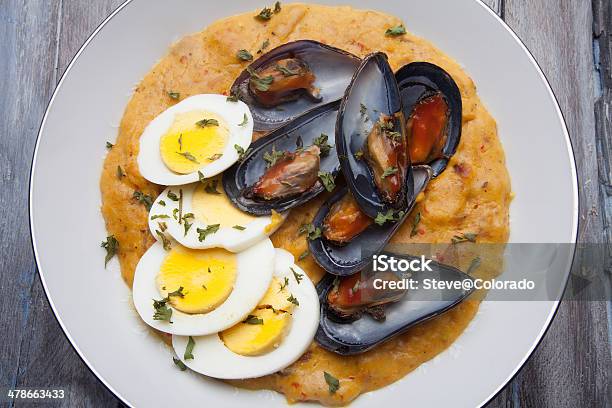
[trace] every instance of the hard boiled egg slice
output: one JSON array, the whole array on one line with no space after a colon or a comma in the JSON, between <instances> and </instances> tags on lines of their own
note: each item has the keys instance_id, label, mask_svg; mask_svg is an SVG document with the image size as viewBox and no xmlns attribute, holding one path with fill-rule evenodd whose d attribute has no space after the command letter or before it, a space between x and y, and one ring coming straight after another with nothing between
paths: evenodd
<instances>
[{"instance_id":1,"label":"hard boiled egg slice","mask_svg":"<svg viewBox=\"0 0 612 408\"><path fill-rule=\"evenodd\" d=\"M143 320L152 327L163 332L184 335L204 335L224 330L245 319L267 291L274 271L275 250L269 238L262 240L242 252L232 253L220 248L201 250L190 249L168 239L164 243L155 243L141 258L136 268L133 285L133 299L136 309Z\"/></svg>"},{"instance_id":2,"label":"hard boiled egg slice","mask_svg":"<svg viewBox=\"0 0 612 408\"><path fill-rule=\"evenodd\" d=\"M169 187L157 197L149 213L149 225L151 232L157 239L161 240L160 232L167 230L170 235L182 245L193 249L222 248L232 252L238 252L243 250L272 234L282 223L286 217L286 213L282 214L273 212L271 216L255 217L236 208L228 198L219 179L215 177L205 180L201 183L193 183L189 185Z\"/></svg>"},{"instance_id":3,"label":"hard boiled egg slice","mask_svg":"<svg viewBox=\"0 0 612 408\"><path fill-rule=\"evenodd\" d=\"M249 315L238 324L220 333L203 336L192 336L194 344L192 349L188 350L189 336L181 336L173 335L173 347L180 360L193 370L208 376L223 379L235 379L259 377L279 371L296 361L309 347L317 330L319 319L319 300L314 286L303 270L296 266L292 255L284 250L276 248L276 260L274 278L264 297Z\"/></svg>"},{"instance_id":4,"label":"hard boiled egg slice","mask_svg":"<svg viewBox=\"0 0 612 408\"><path fill-rule=\"evenodd\" d=\"M154 183L165 185L180 185L198 181L200 176L207 178L219 174L236 162L239 158L240 153L247 150L252 140L253 120L248 106L240 101L234 102L228 101L226 95L202 94L190 97L167 109L150 122L140 137L140 148L138 156L139 169L144 178Z\"/></svg>"}]
</instances>

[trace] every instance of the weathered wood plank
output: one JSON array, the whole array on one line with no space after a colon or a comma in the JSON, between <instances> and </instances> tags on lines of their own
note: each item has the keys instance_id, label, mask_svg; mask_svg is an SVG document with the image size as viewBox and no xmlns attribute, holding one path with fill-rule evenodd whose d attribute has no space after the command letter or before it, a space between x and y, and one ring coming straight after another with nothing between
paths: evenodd
<instances>
[{"instance_id":1,"label":"weathered wood plank","mask_svg":"<svg viewBox=\"0 0 612 408\"><path fill-rule=\"evenodd\" d=\"M4 334L0 343L0 385L13 387L16 383L26 323L31 313L30 295L33 285L35 267L31 249L28 222L28 208L27 204L29 169L38 126L54 87L54 52L56 47L58 4L42 0L9 0L1 2L0 11L0 98L0 192L0 229L5 237L0 242L0 271L1 275L0 294L0 331Z\"/></svg>"},{"instance_id":2,"label":"weathered wood plank","mask_svg":"<svg viewBox=\"0 0 612 408\"><path fill-rule=\"evenodd\" d=\"M21 332L25 334L20 342L19 359L19 369L15 382L18 387L60 387L66 389L66 398L55 405L68 407L105 406L122 406L117 400L94 376L76 354L63 334L52 313L37 275L34 281L30 279L28 290L28 313L23 316L27 320ZM29 146L33 145L38 124L50 95L73 56L91 33L123 0L108 0L93 2L78 0L64 0L54 2L55 12L48 17L54 20L46 24L31 21L26 32L31 35L30 27L54 31L50 33L38 33L31 37L27 36L22 39L26 44L30 37L42 42L50 39L54 41L52 45L41 51L33 50L27 61L23 61L24 66L37 66L41 60L46 62L50 75L42 81L18 81L22 84L36 88L39 82L47 84L45 95L37 95L41 108L40 112L32 112L32 135L28 134ZM14 10L25 12L29 6L15 5ZM26 180L28 172L25 168L20 173ZM1 205L3 209L18 208L17 206ZM25 202L18 207L25 210L27 206ZM28 244L13 248L28 248ZM34 272L34 267L30 265L29 273ZM27 180L21 184L27 187ZM22 162L27 165L29 158ZM3 215L2 219L12 218ZM16 134L14 142L20 137ZM13 143L17 147L21 144ZM20 118L14 123L19 123Z\"/></svg>"}]
</instances>

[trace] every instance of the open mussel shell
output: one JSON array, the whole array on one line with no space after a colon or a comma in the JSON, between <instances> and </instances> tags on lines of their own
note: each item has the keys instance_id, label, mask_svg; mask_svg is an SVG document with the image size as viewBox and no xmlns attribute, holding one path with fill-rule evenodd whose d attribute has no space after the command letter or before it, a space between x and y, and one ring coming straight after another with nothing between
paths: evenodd
<instances>
[{"instance_id":1,"label":"open mussel shell","mask_svg":"<svg viewBox=\"0 0 612 408\"><path fill-rule=\"evenodd\" d=\"M344 245L340 246L328 241L322 236L309 242L309 251L317 263L330 274L341 276L352 275L366 268L372 261L374 255L380 253L397 230L408 216L415 203L416 196L425 189L432 176L430 166L413 166L413 183L412 187L413 195L405 212L401 218L394 222L388 222L382 226L374 223L350 241ZM322 205L312 222L315 227L323 228L324 220L332 206L346 195L349 189L345 187L340 189L326 202Z\"/></svg>"},{"instance_id":2,"label":"open mussel shell","mask_svg":"<svg viewBox=\"0 0 612 408\"><path fill-rule=\"evenodd\" d=\"M412 279L414 288L408 287L403 297L385 305L384 320L376 320L366 313L362 314L358 319L353 321L339 320L328 305L328 293L334 286L335 277L327 274L317 285L321 307L320 324L315 339L323 348L342 355L358 354L367 351L416 325L434 317L438 316L454 307L472 293L473 289L465 289L461 286L454 288L449 284L445 289L427 288L425 284L426 279L442 281L450 283L459 281L472 280L470 276L453 267L432 261L429 265L431 271L394 272L400 279ZM420 258L389 253L387 255L400 259L411 260ZM371 270L361 272L365 277L375 273Z\"/></svg>"},{"instance_id":3,"label":"open mussel shell","mask_svg":"<svg viewBox=\"0 0 612 408\"><path fill-rule=\"evenodd\" d=\"M319 98L315 99L304 96L292 101L283 103L274 107L266 107L259 104L249 88L250 73L245 69L237 78L231 88L231 93L237 96L250 107L253 118L255 131L270 131L288 123L304 113L318 106L338 100L342 97L353 75L361 60L356 56L345 51L311 40L300 40L282 45L265 53L249 65L248 69L255 71L269 67L282 59L295 58L305 62L315 77L314 85L317 89Z\"/></svg>"},{"instance_id":4,"label":"open mussel shell","mask_svg":"<svg viewBox=\"0 0 612 408\"><path fill-rule=\"evenodd\" d=\"M385 213L389 210L406 210L413 195L412 171L407 157L405 169L399 169L405 173L397 205L391 205L385 201L375 183L373 171L365 158L368 136L382 115L392 118L393 125L402 138L405 138L405 124L399 88L385 54L379 52L368 55L358 68L341 102L336 127L336 143L341 162L341 167L348 186L363 212L372 218L376 217L378 213Z\"/></svg>"},{"instance_id":5,"label":"open mussel shell","mask_svg":"<svg viewBox=\"0 0 612 408\"><path fill-rule=\"evenodd\" d=\"M427 97L438 92L442 94L449 108L449 115L446 130L446 139L441 151L441 155L428 163L432 167L434 177L438 176L445 168L451 156L455 153L460 141L462 125L462 101L459 88L451 76L443 69L433 64L426 62L414 62L404 66L397 71L395 75L401 95L402 105L405 118L409 119L417 103Z\"/></svg>"},{"instance_id":6,"label":"open mussel shell","mask_svg":"<svg viewBox=\"0 0 612 408\"><path fill-rule=\"evenodd\" d=\"M339 173L340 164L335 150L333 134L339 104L339 100L316 108L251 144L250 152L239 162L224 172L222 181L225 192L233 203L241 210L257 216L270 215L272 210L283 212L310 200L326 189L318 180L313 187L300 195L276 200L267 200L251 198L245 193L267 172L265 156L275 150L279 152L293 152L300 148L306 148L314 144L316 139L324 134L329 136L327 141L331 148L328 154L321 154L319 171L331 173L335 176Z\"/></svg>"}]
</instances>

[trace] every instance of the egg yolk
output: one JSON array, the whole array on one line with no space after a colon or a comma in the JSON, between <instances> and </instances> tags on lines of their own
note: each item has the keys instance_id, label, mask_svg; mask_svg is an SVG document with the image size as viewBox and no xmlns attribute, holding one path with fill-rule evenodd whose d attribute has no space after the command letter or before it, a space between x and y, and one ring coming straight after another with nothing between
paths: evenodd
<instances>
[{"instance_id":1,"label":"egg yolk","mask_svg":"<svg viewBox=\"0 0 612 408\"><path fill-rule=\"evenodd\" d=\"M192 211L197 219L207 224L220 224L220 228L231 228L235 226L239 226L244 227L257 218L238 209L231 203L224 190L219 178L208 179L206 185L198 186L194 193L192 201Z\"/></svg>"},{"instance_id":2,"label":"egg yolk","mask_svg":"<svg viewBox=\"0 0 612 408\"><path fill-rule=\"evenodd\" d=\"M279 213L272 209L271 214L271 222L265 227L264 231L268 234L275 230L283 221L283 216Z\"/></svg>"},{"instance_id":3,"label":"egg yolk","mask_svg":"<svg viewBox=\"0 0 612 408\"><path fill-rule=\"evenodd\" d=\"M255 356L264 354L278 347L289 328L292 320L292 312L295 305L289 300L292 296L288 291L284 280L273 278L270 286L264 297L259 304L244 321L219 333L220 338L228 349L238 354L246 356Z\"/></svg>"},{"instance_id":4,"label":"egg yolk","mask_svg":"<svg viewBox=\"0 0 612 408\"><path fill-rule=\"evenodd\" d=\"M160 139L160 151L163 162L171 170L180 174L187 174L195 171L219 158L223 152L229 136L229 127L221 117L214 113L202 110L196 110L188 112L176 114L173 122L169 129Z\"/></svg>"},{"instance_id":5,"label":"egg yolk","mask_svg":"<svg viewBox=\"0 0 612 408\"><path fill-rule=\"evenodd\" d=\"M157 279L157 286L162 297L167 297L170 293L169 300L170 304L176 309L183 312L192 314L209 312L217 307L225 301L232 291L237 276L237 263L235 255L223 249L194 250L175 245L163 261Z\"/></svg>"}]
</instances>

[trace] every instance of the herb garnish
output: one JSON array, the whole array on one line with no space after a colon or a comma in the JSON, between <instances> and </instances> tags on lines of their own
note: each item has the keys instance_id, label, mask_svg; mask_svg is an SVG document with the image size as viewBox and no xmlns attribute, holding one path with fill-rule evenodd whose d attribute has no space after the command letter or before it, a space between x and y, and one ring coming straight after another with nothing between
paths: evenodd
<instances>
[{"instance_id":1,"label":"herb garnish","mask_svg":"<svg viewBox=\"0 0 612 408\"><path fill-rule=\"evenodd\" d=\"M318 176L327 191L330 192L334 190L335 186L335 178L333 174L332 173L319 171Z\"/></svg>"},{"instance_id":2,"label":"herb garnish","mask_svg":"<svg viewBox=\"0 0 612 408\"><path fill-rule=\"evenodd\" d=\"M366 115L367 113L367 109L366 105L365 105L362 103L360 103L360 114L362 117Z\"/></svg>"},{"instance_id":3,"label":"herb garnish","mask_svg":"<svg viewBox=\"0 0 612 408\"><path fill-rule=\"evenodd\" d=\"M237 51L236 56L239 60L246 61L251 61L253 60L253 56L248 50L244 49L241 49Z\"/></svg>"},{"instance_id":4,"label":"herb garnish","mask_svg":"<svg viewBox=\"0 0 612 408\"><path fill-rule=\"evenodd\" d=\"M471 261L471 262L466 272L466 274L470 275L471 273L481 265L481 258L478 256Z\"/></svg>"},{"instance_id":5,"label":"herb garnish","mask_svg":"<svg viewBox=\"0 0 612 408\"><path fill-rule=\"evenodd\" d=\"M114 146L115 145L107 141L106 144L106 148L108 149L112 149Z\"/></svg>"},{"instance_id":6,"label":"herb garnish","mask_svg":"<svg viewBox=\"0 0 612 408\"><path fill-rule=\"evenodd\" d=\"M287 298L287 302L288 301L292 303L297 306L299 306L299 302L297 298L296 298L291 294L290 293L290 297Z\"/></svg>"},{"instance_id":7,"label":"herb garnish","mask_svg":"<svg viewBox=\"0 0 612 408\"><path fill-rule=\"evenodd\" d=\"M331 394L335 394L338 389L340 388L340 384L339 380L332 375L327 372L324 372L324 377L329 389L329 393Z\"/></svg>"},{"instance_id":8,"label":"herb garnish","mask_svg":"<svg viewBox=\"0 0 612 408\"><path fill-rule=\"evenodd\" d=\"M204 241L207 236L211 234L215 233L219 230L220 224L210 224L212 225L208 225L205 229L197 228L196 232L200 235L199 236L198 238L200 242Z\"/></svg>"},{"instance_id":9,"label":"herb garnish","mask_svg":"<svg viewBox=\"0 0 612 408\"><path fill-rule=\"evenodd\" d=\"M280 282L279 292L280 292L287 287L289 283L289 280L286 276L281 284Z\"/></svg>"},{"instance_id":10,"label":"herb garnish","mask_svg":"<svg viewBox=\"0 0 612 408\"><path fill-rule=\"evenodd\" d=\"M382 178L384 179L385 178L395 174L398 172L398 168L396 167L387 167L384 171L381 177Z\"/></svg>"},{"instance_id":11,"label":"herb garnish","mask_svg":"<svg viewBox=\"0 0 612 408\"><path fill-rule=\"evenodd\" d=\"M252 149L250 148L248 148L245 152L245 149L241 146L237 144L235 144L234 147L239 156L238 161L242 162L246 156L250 153Z\"/></svg>"},{"instance_id":12,"label":"herb garnish","mask_svg":"<svg viewBox=\"0 0 612 408\"><path fill-rule=\"evenodd\" d=\"M136 190L133 194L133 198L143 205L144 205L147 210L150 210L152 206L153 202L153 201L152 197L148 195Z\"/></svg>"},{"instance_id":13,"label":"herb garnish","mask_svg":"<svg viewBox=\"0 0 612 408\"><path fill-rule=\"evenodd\" d=\"M258 91L264 92L269 90L270 86L274 81L274 78L270 75L264 77L260 77L255 71L248 67L247 70L250 75L250 80L255 86Z\"/></svg>"},{"instance_id":14,"label":"herb garnish","mask_svg":"<svg viewBox=\"0 0 612 408\"><path fill-rule=\"evenodd\" d=\"M184 354L184 358L185 360L192 359L194 358L193 354L193 350L195 345L195 342L191 335L190 337L189 335L188 341Z\"/></svg>"},{"instance_id":15,"label":"herb garnish","mask_svg":"<svg viewBox=\"0 0 612 408\"><path fill-rule=\"evenodd\" d=\"M106 241L102 241L101 246L103 248L106 250L105 263L105 268L110 259L112 259L117 253L119 248L119 244L118 240L113 236L115 235L108 235Z\"/></svg>"},{"instance_id":16,"label":"herb garnish","mask_svg":"<svg viewBox=\"0 0 612 408\"><path fill-rule=\"evenodd\" d=\"M239 225L235 225L231 228L242 231L246 229L244 226Z\"/></svg>"},{"instance_id":17,"label":"herb garnish","mask_svg":"<svg viewBox=\"0 0 612 408\"><path fill-rule=\"evenodd\" d=\"M194 156L189 152L175 152L178 154L182 156L188 160L199 164L199 163L195 156Z\"/></svg>"},{"instance_id":18,"label":"herb garnish","mask_svg":"<svg viewBox=\"0 0 612 408\"><path fill-rule=\"evenodd\" d=\"M222 153L216 153L211 156L207 157L208 160L213 161L220 159L223 155Z\"/></svg>"},{"instance_id":19,"label":"herb garnish","mask_svg":"<svg viewBox=\"0 0 612 408\"><path fill-rule=\"evenodd\" d=\"M226 99L227 102L238 102L239 99L238 96L232 93Z\"/></svg>"},{"instance_id":20,"label":"herb garnish","mask_svg":"<svg viewBox=\"0 0 612 408\"><path fill-rule=\"evenodd\" d=\"M176 100L180 99L180 94L179 92L171 91L167 91L167 94L171 99Z\"/></svg>"},{"instance_id":21,"label":"herb garnish","mask_svg":"<svg viewBox=\"0 0 612 408\"><path fill-rule=\"evenodd\" d=\"M242 127L246 125L247 123L248 125L248 117L246 113L244 113L243 120L240 124L237 125L241 127Z\"/></svg>"},{"instance_id":22,"label":"herb garnish","mask_svg":"<svg viewBox=\"0 0 612 408\"><path fill-rule=\"evenodd\" d=\"M299 70L293 71L286 67L281 66L277 64L275 67L276 70L282 73L286 77L298 75L299 74Z\"/></svg>"},{"instance_id":23,"label":"herb garnish","mask_svg":"<svg viewBox=\"0 0 612 408\"><path fill-rule=\"evenodd\" d=\"M278 160L282 159L285 155L285 151L278 151L276 150L274 145L273 144L271 152L265 152L263 158L266 163L266 168L269 168L276 164Z\"/></svg>"},{"instance_id":24,"label":"herb garnish","mask_svg":"<svg viewBox=\"0 0 612 408\"><path fill-rule=\"evenodd\" d=\"M390 28L385 31L385 35L388 36L398 36L406 34L406 30L404 26L403 25L399 25Z\"/></svg>"},{"instance_id":25,"label":"herb garnish","mask_svg":"<svg viewBox=\"0 0 612 408\"><path fill-rule=\"evenodd\" d=\"M166 205L165 201L161 200L157 203L161 206L166 206Z\"/></svg>"},{"instance_id":26,"label":"herb garnish","mask_svg":"<svg viewBox=\"0 0 612 408\"><path fill-rule=\"evenodd\" d=\"M153 317L154 320L167 321L171 323L172 310L166 305L169 300L169 296L161 300L153 300L153 306L155 310Z\"/></svg>"},{"instance_id":27,"label":"herb garnish","mask_svg":"<svg viewBox=\"0 0 612 408\"><path fill-rule=\"evenodd\" d=\"M182 219L184 222L184 236L186 236L188 232L192 225L193 224L189 222L190 219L194 219L195 217L193 213L186 213L182 218Z\"/></svg>"},{"instance_id":28,"label":"herb garnish","mask_svg":"<svg viewBox=\"0 0 612 408\"><path fill-rule=\"evenodd\" d=\"M309 250L305 250L298 258L298 261L304 260L310 253Z\"/></svg>"},{"instance_id":29,"label":"herb garnish","mask_svg":"<svg viewBox=\"0 0 612 408\"><path fill-rule=\"evenodd\" d=\"M270 43L269 39L266 39L262 44L259 49L258 48L257 54L261 54L270 44Z\"/></svg>"},{"instance_id":30,"label":"herb garnish","mask_svg":"<svg viewBox=\"0 0 612 408\"><path fill-rule=\"evenodd\" d=\"M170 240L162 231L158 230L155 230L156 234L159 236L162 241L162 243L164 250L168 251L170 250L172 245Z\"/></svg>"},{"instance_id":31,"label":"herb garnish","mask_svg":"<svg viewBox=\"0 0 612 408\"><path fill-rule=\"evenodd\" d=\"M208 194L213 194L217 195L221 194L217 189L218 184L218 180L216 179L209 180L204 178L203 174L201 172L197 172L199 173L199 180L204 186L204 191Z\"/></svg>"},{"instance_id":32,"label":"herb garnish","mask_svg":"<svg viewBox=\"0 0 612 408\"><path fill-rule=\"evenodd\" d=\"M325 156L328 155L332 147L328 142L328 135L321 133L321 135L314 139L313 144L319 147L321 156Z\"/></svg>"},{"instance_id":33,"label":"herb garnish","mask_svg":"<svg viewBox=\"0 0 612 408\"><path fill-rule=\"evenodd\" d=\"M398 220L404 215L404 211L400 211L396 213L394 210L390 209L385 213L383 213L379 212L376 217L375 219L375 223L381 226L385 224L388 221L394 221Z\"/></svg>"},{"instance_id":34,"label":"herb garnish","mask_svg":"<svg viewBox=\"0 0 612 408\"><path fill-rule=\"evenodd\" d=\"M168 191L167 195L169 199L170 198L173 201L178 201L179 199L177 195L171 191Z\"/></svg>"},{"instance_id":35,"label":"herb garnish","mask_svg":"<svg viewBox=\"0 0 612 408\"><path fill-rule=\"evenodd\" d=\"M151 220L159 219L163 219L170 218L168 215L164 214L157 214L150 217Z\"/></svg>"},{"instance_id":36,"label":"herb garnish","mask_svg":"<svg viewBox=\"0 0 612 408\"><path fill-rule=\"evenodd\" d=\"M275 4L274 9L274 13L277 14L281 11L281 5L280 1L277 1Z\"/></svg>"},{"instance_id":37,"label":"herb garnish","mask_svg":"<svg viewBox=\"0 0 612 408\"><path fill-rule=\"evenodd\" d=\"M178 208L174 208L172 214L173 218L178 221L179 221L179 217L178 216L179 210Z\"/></svg>"},{"instance_id":38,"label":"herb garnish","mask_svg":"<svg viewBox=\"0 0 612 408\"><path fill-rule=\"evenodd\" d=\"M167 226L166 222L158 222L158 225L161 231L161 232L165 232L167 230Z\"/></svg>"},{"instance_id":39,"label":"herb garnish","mask_svg":"<svg viewBox=\"0 0 612 408\"><path fill-rule=\"evenodd\" d=\"M127 176L121 167L122 166L117 166L117 175L118 179L122 179L120 178Z\"/></svg>"},{"instance_id":40,"label":"herb garnish","mask_svg":"<svg viewBox=\"0 0 612 408\"><path fill-rule=\"evenodd\" d=\"M173 361L176 366L182 371L185 371L187 367L186 366L181 360L173 357Z\"/></svg>"},{"instance_id":41,"label":"herb garnish","mask_svg":"<svg viewBox=\"0 0 612 408\"><path fill-rule=\"evenodd\" d=\"M249 314L245 320L244 319L243 323L254 325L263 325L263 320L262 318L258 318L257 316Z\"/></svg>"},{"instance_id":42,"label":"herb garnish","mask_svg":"<svg viewBox=\"0 0 612 408\"><path fill-rule=\"evenodd\" d=\"M214 119L206 119L206 118L196 122L196 125L201 127L214 126L219 126L219 124L218 120Z\"/></svg>"},{"instance_id":43,"label":"herb garnish","mask_svg":"<svg viewBox=\"0 0 612 408\"><path fill-rule=\"evenodd\" d=\"M357 151L354 155L355 159L360 160L363 158L364 154L365 153L361 150Z\"/></svg>"},{"instance_id":44,"label":"herb garnish","mask_svg":"<svg viewBox=\"0 0 612 408\"><path fill-rule=\"evenodd\" d=\"M314 240L321 237L321 229L318 227L315 228L313 224L303 224L299 229L298 231L300 235L307 234L307 238L310 240Z\"/></svg>"},{"instance_id":45,"label":"herb garnish","mask_svg":"<svg viewBox=\"0 0 612 408\"><path fill-rule=\"evenodd\" d=\"M295 279L298 284L300 284L300 283L303 278L303 274L300 274L295 271L291 266L290 269L292 272Z\"/></svg>"},{"instance_id":46,"label":"herb garnish","mask_svg":"<svg viewBox=\"0 0 612 408\"><path fill-rule=\"evenodd\" d=\"M182 298L186 295L183 292L184 289L181 285L178 289L172 292L168 293L167 297L168 299L173 296L177 296Z\"/></svg>"},{"instance_id":47,"label":"herb garnish","mask_svg":"<svg viewBox=\"0 0 612 408\"><path fill-rule=\"evenodd\" d=\"M476 241L477 233L461 233L461 234L453 236L451 240L452 244L456 244L466 242L470 242L475 243Z\"/></svg>"},{"instance_id":48,"label":"herb garnish","mask_svg":"<svg viewBox=\"0 0 612 408\"><path fill-rule=\"evenodd\" d=\"M420 212L417 212L416 216L415 216L412 229L410 235L410 237L417 235L418 231L418 229L417 228L421 220L421 216Z\"/></svg>"},{"instance_id":49,"label":"herb garnish","mask_svg":"<svg viewBox=\"0 0 612 408\"><path fill-rule=\"evenodd\" d=\"M265 8L261 10L259 14L255 16L255 18L261 21L266 21L271 19L272 15L272 9L268 7L265 7Z\"/></svg>"}]
</instances>

